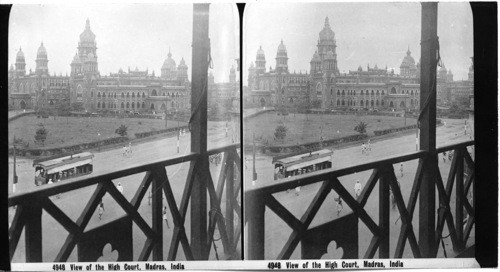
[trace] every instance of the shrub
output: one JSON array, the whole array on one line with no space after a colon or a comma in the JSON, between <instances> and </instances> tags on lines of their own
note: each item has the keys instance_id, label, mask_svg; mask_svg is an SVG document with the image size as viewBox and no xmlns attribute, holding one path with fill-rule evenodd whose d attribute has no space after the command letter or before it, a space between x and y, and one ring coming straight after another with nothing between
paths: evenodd
<instances>
[{"instance_id":1,"label":"shrub","mask_svg":"<svg viewBox=\"0 0 500 272\"><path fill-rule=\"evenodd\" d=\"M35 142L43 144L47 137L48 132L46 128L45 128L42 123L41 125L36 131L36 133L34 137L35 138Z\"/></svg>"},{"instance_id":2,"label":"shrub","mask_svg":"<svg viewBox=\"0 0 500 272\"><path fill-rule=\"evenodd\" d=\"M286 126L282 125L278 125L275 130L274 135L276 139L282 140L286 137L287 131L288 130Z\"/></svg>"},{"instance_id":3,"label":"shrub","mask_svg":"<svg viewBox=\"0 0 500 272\"><path fill-rule=\"evenodd\" d=\"M357 132L361 134L365 134L366 132L367 124L361 121L361 122L353 129Z\"/></svg>"},{"instance_id":4,"label":"shrub","mask_svg":"<svg viewBox=\"0 0 500 272\"><path fill-rule=\"evenodd\" d=\"M122 125L115 130L115 133L121 136L125 136L127 135L127 131L128 127L122 124Z\"/></svg>"}]
</instances>

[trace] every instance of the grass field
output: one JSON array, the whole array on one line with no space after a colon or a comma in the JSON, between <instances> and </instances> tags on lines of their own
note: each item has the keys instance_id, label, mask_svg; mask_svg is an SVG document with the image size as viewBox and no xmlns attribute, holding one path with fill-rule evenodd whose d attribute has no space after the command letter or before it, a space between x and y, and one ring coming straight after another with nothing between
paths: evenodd
<instances>
[{"instance_id":1,"label":"grass field","mask_svg":"<svg viewBox=\"0 0 500 272\"><path fill-rule=\"evenodd\" d=\"M94 117L60 117L38 118L32 114L9 122L9 143L12 143L14 136L21 139L26 143L28 143L30 148L49 147L67 146L75 144L91 142L120 136L114 131L122 124L128 127L127 134L129 137L134 138L134 134L138 132L144 132L165 129L165 120L155 119L133 118ZM35 144L35 132L40 126L41 123L48 131L48 136L43 146ZM173 127L177 127L178 121L167 121L169 128ZM187 124L183 122L179 122L180 127Z\"/></svg>"},{"instance_id":2,"label":"grass field","mask_svg":"<svg viewBox=\"0 0 500 272\"><path fill-rule=\"evenodd\" d=\"M249 119L244 124L244 140L247 144L252 142L252 134L255 133L256 142L272 145L282 145L299 144L319 141L322 136L324 140L342 137L355 134L354 127L362 121L367 124L367 133L370 137L374 135L373 131L391 128L401 127L405 125L404 117L377 116L335 115L297 114L292 113L286 116L280 116L275 112L268 112ZM274 135L275 129L279 124L284 124L288 129L286 136L284 140L275 140ZM411 118L406 118L406 125L411 125L416 124L416 120Z\"/></svg>"}]
</instances>

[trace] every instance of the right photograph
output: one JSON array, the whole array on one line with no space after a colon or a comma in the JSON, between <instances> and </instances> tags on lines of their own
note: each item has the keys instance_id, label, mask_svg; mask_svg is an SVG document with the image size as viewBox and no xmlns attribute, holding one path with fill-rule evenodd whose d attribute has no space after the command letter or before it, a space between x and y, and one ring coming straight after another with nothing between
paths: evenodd
<instances>
[{"instance_id":1,"label":"right photograph","mask_svg":"<svg viewBox=\"0 0 500 272\"><path fill-rule=\"evenodd\" d=\"M469 3L259 3L246 6L243 22L243 93L242 97L244 186L244 255L246 260L323 259L449 258L473 258L475 245L474 110L474 43L472 11ZM357 262L345 262L351 268L378 267L385 264L374 261ZM401 267L395 260L390 267Z\"/></svg>"}]
</instances>

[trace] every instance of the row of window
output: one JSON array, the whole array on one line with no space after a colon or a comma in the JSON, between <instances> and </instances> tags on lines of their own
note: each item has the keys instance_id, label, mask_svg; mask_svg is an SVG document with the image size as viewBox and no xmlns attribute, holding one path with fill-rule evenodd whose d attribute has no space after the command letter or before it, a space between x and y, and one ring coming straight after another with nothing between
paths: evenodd
<instances>
[{"instance_id":1,"label":"row of window","mask_svg":"<svg viewBox=\"0 0 500 272\"><path fill-rule=\"evenodd\" d=\"M137 98L141 97L141 95L138 91L137 96L133 91L131 95L130 94L128 91L126 94L122 92L121 94L121 98L128 98L133 97L131 98L139 97ZM164 91L163 96L165 96L170 97L172 94L172 97L180 97L185 96L181 93L178 93L178 92L170 94L169 92L165 93ZM97 95L98 98L106 98L106 94L104 91L101 96L101 92L98 92ZM109 96L107 97L113 98L117 98L117 94L115 93L111 93L107 95ZM153 90L151 94L151 96L158 96L156 90ZM144 98L146 97L145 92L142 92L142 98ZM91 95L92 98L94 94L94 93L92 90Z\"/></svg>"},{"instance_id":2,"label":"row of window","mask_svg":"<svg viewBox=\"0 0 500 272\"><path fill-rule=\"evenodd\" d=\"M135 103L134 102L130 103L129 102L125 103L123 101L120 105L121 110L122 109L144 109L146 108L146 104L144 102L140 103L139 102ZM103 103L99 102L97 103L97 107L98 109L113 108L117 108L117 103L108 102L107 105L104 101ZM171 103L171 107L174 108L181 106L184 107L184 104L177 103L172 101ZM163 103L160 109L165 109L165 103ZM153 102L150 107L150 109L155 109Z\"/></svg>"}]
</instances>

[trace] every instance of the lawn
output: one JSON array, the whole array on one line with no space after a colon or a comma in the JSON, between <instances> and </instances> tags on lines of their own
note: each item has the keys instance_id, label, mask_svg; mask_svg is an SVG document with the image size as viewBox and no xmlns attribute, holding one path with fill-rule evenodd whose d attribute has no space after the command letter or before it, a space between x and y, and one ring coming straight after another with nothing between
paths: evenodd
<instances>
[{"instance_id":1,"label":"lawn","mask_svg":"<svg viewBox=\"0 0 500 272\"><path fill-rule=\"evenodd\" d=\"M251 143L253 133L255 133L256 142L271 145L286 145L307 143L320 141L321 136L324 140L338 138L355 134L354 127L362 121L367 124L367 133L370 137L374 135L373 131L391 128L401 127L405 125L404 117L376 116L337 115L297 114L290 113L288 116L280 116L275 112L268 112L249 119L244 124L245 143ZM275 140L274 135L275 129L280 123L287 127L286 137L282 140ZM416 120L411 118L406 118L406 125L411 125L416 124Z\"/></svg>"},{"instance_id":2,"label":"lawn","mask_svg":"<svg viewBox=\"0 0 500 272\"><path fill-rule=\"evenodd\" d=\"M119 126L123 124L128 127L127 134L130 138L135 138L134 134L138 132L144 132L165 129L165 120L156 119L134 118L96 117L60 117L38 118L32 114L9 122L9 143L12 143L14 137L20 138L32 148L46 147L49 148L96 141L120 136L114 132ZM42 123L48 132L47 138L43 146L39 144L35 144L35 133ZM169 128L177 126L178 122L169 120L167 124ZM179 122L180 127L187 123Z\"/></svg>"}]
</instances>

